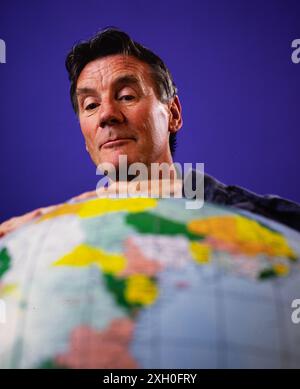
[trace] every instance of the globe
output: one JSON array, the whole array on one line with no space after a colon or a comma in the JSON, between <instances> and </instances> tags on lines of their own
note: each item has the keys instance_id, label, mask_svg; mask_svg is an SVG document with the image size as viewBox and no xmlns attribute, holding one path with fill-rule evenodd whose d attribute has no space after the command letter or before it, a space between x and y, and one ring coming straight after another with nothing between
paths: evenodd
<instances>
[{"instance_id":1,"label":"globe","mask_svg":"<svg viewBox=\"0 0 300 389\"><path fill-rule=\"evenodd\" d=\"M186 209L184 199L170 198L93 198L67 202L23 225L0 240L0 368L89 368L300 368L300 326L297 313L297 301L300 297L299 259L300 255L300 234L295 230L252 213L205 202L201 209Z\"/></svg>"}]
</instances>

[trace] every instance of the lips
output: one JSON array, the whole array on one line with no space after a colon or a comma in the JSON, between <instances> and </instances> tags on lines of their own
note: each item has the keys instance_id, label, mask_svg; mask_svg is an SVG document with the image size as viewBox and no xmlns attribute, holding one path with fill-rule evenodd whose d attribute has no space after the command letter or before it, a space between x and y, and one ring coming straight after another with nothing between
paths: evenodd
<instances>
[{"instance_id":1,"label":"lips","mask_svg":"<svg viewBox=\"0 0 300 389\"><path fill-rule=\"evenodd\" d=\"M100 146L100 148L103 147L103 148L108 147L113 147L120 146L125 143L129 141L135 140L132 138L115 138L117 139L110 140L104 143Z\"/></svg>"}]
</instances>

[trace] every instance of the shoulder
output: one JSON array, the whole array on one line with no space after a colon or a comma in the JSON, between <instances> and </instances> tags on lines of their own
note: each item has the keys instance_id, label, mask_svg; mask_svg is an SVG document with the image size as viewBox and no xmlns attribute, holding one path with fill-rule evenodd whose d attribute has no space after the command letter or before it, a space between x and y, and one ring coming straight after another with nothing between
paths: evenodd
<instances>
[{"instance_id":1,"label":"shoulder","mask_svg":"<svg viewBox=\"0 0 300 389\"><path fill-rule=\"evenodd\" d=\"M300 231L300 204L273 194L261 195L240 186L234 185L226 185L208 174L204 174L204 200L222 205L226 205L246 210L251 212L256 213L287 225L295 229ZM193 180L195 180L198 173L194 170L193 173Z\"/></svg>"}]
</instances>

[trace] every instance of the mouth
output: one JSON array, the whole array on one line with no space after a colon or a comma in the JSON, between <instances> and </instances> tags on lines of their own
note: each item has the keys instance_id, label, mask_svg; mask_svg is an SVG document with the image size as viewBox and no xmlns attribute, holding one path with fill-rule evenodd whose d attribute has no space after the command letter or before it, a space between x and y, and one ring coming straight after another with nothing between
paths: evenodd
<instances>
[{"instance_id":1,"label":"mouth","mask_svg":"<svg viewBox=\"0 0 300 389\"><path fill-rule=\"evenodd\" d=\"M117 138L117 139L109 141L104 143L100 148L107 148L120 147L124 145L129 142L135 140L132 138Z\"/></svg>"}]
</instances>

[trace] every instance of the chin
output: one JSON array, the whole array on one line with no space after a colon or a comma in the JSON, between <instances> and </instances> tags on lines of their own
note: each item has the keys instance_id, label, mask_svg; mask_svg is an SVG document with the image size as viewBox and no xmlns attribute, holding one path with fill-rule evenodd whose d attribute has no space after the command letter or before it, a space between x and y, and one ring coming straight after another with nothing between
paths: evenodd
<instances>
[{"instance_id":1,"label":"chin","mask_svg":"<svg viewBox=\"0 0 300 389\"><path fill-rule=\"evenodd\" d=\"M111 169L113 169L118 170L119 168L120 163L119 158L122 155L126 155L127 157L127 164L131 163L128 159L128 155L124 151L122 152L114 152L107 156L102 156L99 161L99 164L109 164L107 165L108 169L112 164Z\"/></svg>"},{"instance_id":2,"label":"chin","mask_svg":"<svg viewBox=\"0 0 300 389\"><path fill-rule=\"evenodd\" d=\"M109 152L107 152L100 157L100 162L98 163L109 163L117 167L119 166L119 157L124 156L128 157L127 158L127 164L130 164L135 162L139 162L140 160L137 153L135 153L135 150L133 150L128 147L129 148L122 147Z\"/></svg>"},{"instance_id":3,"label":"chin","mask_svg":"<svg viewBox=\"0 0 300 389\"><path fill-rule=\"evenodd\" d=\"M128 170L127 170L130 165L137 162L144 163L144 158L141 156L137 154L132 153L132 152L127 154L123 151L120 150L120 152L114 152L112 156L111 153L108 158L105 159L104 157L101 158L101 162L98 163L103 164L107 163L111 164L106 167L109 169L109 174L112 173L112 179L115 172L117 177L121 168L124 175L125 171L127 175L128 174ZM127 164L122 168L122 164L120 164L119 157L121 156L123 155L127 156ZM142 174L137 170L136 175L137 174Z\"/></svg>"}]
</instances>

